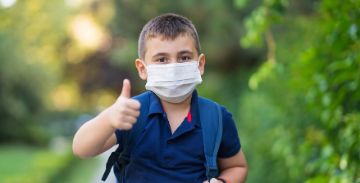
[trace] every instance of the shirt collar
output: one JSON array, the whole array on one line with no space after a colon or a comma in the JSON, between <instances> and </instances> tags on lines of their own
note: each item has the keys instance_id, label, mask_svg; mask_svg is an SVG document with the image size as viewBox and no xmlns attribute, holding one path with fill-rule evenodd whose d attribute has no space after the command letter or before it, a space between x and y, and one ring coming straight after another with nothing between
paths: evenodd
<instances>
[{"instance_id":1,"label":"shirt collar","mask_svg":"<svg viewBox=\"0 0 360 183\"><path fill-rule=\"evenodd\" d=\"M150 92L150 101L148 116L151 116L153 114L163 114L164 112L164 111L161 104L160 100L158 96L156 96L156 94L151 91Z\"/></svg>"},{"instance_id":2,"label":"shirt collar","mask_svg":"<svg viewBox=\"0 0 360 183\"><path fill-rule=\"evenodd\" d=\"M200 116L199 110L198 99L198 95L196 90L194 90L193 94L192 92L192 96L190 110L192 117L192 122L195 126L199 127L201 126L200 119L199 114Z\"/></svg>"}]
</instances>

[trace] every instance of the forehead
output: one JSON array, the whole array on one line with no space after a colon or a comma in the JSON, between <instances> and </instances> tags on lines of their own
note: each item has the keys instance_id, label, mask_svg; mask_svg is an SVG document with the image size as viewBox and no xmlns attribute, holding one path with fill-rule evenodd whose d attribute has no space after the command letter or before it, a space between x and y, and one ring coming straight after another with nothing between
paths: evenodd
<instances>
[{"instance_id":1,"label":"forehead","mask_svg":"<svg viewBox=\"0 0 360 183\"><path fill-rule=\"evenodd\" d=\"M186 50L191 51L196 54L196 49L194 40L191 36L186 34L183 34L178 36L173 39L164 37L165 36L156 36L147 38L145 46L145 58L150 57L159 53L175 54L181 51L182 51Z\"/></svg>"}]
</instances>

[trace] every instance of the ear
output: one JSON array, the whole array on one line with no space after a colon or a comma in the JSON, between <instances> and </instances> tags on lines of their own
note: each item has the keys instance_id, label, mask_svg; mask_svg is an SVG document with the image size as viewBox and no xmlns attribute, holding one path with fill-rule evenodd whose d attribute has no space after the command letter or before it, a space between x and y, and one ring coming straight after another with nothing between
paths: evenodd
<instances>
[{"instance_id":1,"label":"ear","mask_svg":"<svg viewBox=\"0 0 360 183\"><path fill-rule=\"evenodd\" d=\"M142 80L146 80L147 78L147 74L145 66L141 59L140 60L139 58L135 60L135 66L138 72L139 76Z\"/></svg>"},{"instance_id":2,"label":"ear","mask_svg":"<svg viewBox=\"0 0 360 183\"><path fill-rule=\"evenodd\" d=\"M205 65L206 61L205 56L204 54L200 54L199 59L199 66L200 74L203 75L205 70Z\"/></svg>"}]
</instances>

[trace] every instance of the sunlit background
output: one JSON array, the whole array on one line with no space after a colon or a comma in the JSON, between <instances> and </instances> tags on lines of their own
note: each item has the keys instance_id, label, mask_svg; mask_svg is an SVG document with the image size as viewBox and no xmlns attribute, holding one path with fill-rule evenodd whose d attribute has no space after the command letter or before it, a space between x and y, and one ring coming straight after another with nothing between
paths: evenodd
<instances>
[{"instance_id":1,"label":"sunlit background","mask_svg":"<svg viewBox=\"0 0 360 183\"><path fill-rule=\"evenodd\" d=\"M133 96L144 91L144 81L139 80L133 63L137 56L137 39L143 25L150 19L162 13L172 12L184 15L192 20L199 32L202 50L208 60L204 80L198 89L200 94L224 105L232 112L237 123L240 138L250 169L247 183L267 182L272 183L292 182L321 183L360 183L360 5L360 0L202 0L198 1L186 0L179 1L147 0L0 0L0 183L51 183L55 182L84 183L100 182L99 176L105 165L103 158L81 160L73 156L71 149L71 139L80 125L114 102L121 90L123 78L130 78Z\"/></svg>"}]
</instances>

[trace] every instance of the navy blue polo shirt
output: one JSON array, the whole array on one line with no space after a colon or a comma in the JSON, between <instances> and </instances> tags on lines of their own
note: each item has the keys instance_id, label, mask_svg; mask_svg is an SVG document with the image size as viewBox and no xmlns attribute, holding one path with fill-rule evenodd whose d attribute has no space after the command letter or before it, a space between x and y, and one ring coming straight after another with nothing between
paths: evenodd
<instances>
[{"instance_id":1,"label":"navy blue polo shirt","mask_svg":"<svg viewBox=\"0 0 360 183\"><path fill-rule=\"evenodd\" d=\"M150 96L150 103L147 118L147 122L146 126L132 151L130 162L125 169L124 183L151 183L155 182L178 183L202 183L206 178L204 165L205 160L201 124L199 120L198 96L195 90L192 95L190 113L183 121L179 127L172 134L169 122L158 97L152 92L148 92ZM241 147L240 142L235 124L231 114L222 106L223 120L223 135L218 154L219 158L227 158L233 156L238 153ZM115 130L117 141L121 148L122 137L123 130Z\"/></svg>"}]
</instances>

